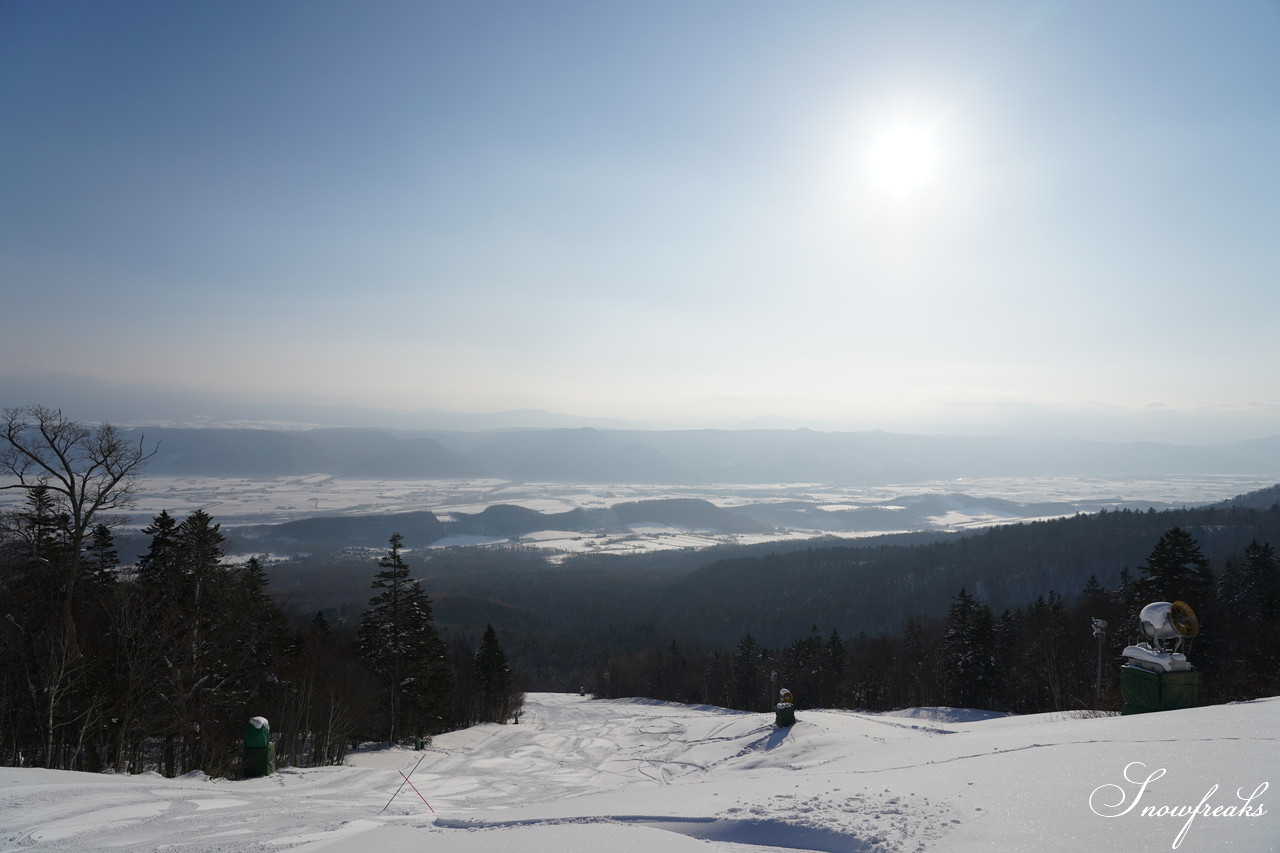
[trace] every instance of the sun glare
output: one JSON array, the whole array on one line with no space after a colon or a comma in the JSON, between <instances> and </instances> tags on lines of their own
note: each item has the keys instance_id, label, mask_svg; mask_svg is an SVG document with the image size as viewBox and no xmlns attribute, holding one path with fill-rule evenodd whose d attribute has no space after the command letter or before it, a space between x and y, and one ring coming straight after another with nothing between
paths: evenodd
<instances>
[{"instance_id":1,"label":"sun glare","mask_svg":"<svg viewBox=\"0 0 1280 853\"><path fill-rule=\"evenodd\" d=\"M938 158L938 151L933 132L926 127L914 125L898 125L884 129L874 140L868 154L868 166L871 178L878 187L891 194L901 196L912 194L931 181Z\"/></svg>"}]
</instances>

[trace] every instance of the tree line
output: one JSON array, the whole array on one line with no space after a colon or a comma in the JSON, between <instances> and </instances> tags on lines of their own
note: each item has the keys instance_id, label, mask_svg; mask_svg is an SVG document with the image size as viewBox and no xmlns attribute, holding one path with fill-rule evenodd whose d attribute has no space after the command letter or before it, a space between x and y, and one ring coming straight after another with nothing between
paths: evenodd
<instances>
[{"instance_id":1,"label":"tree line","mask_svg":"<svg viewBox=\"0 0 1280 853\"><path fill-rule=\"evenodd\" d=\"M1120 710L1119 671L1124 647L1143 640L1136 617L1144 604L1161 600L1193 602L1203 626L1188 655L1201 675L1201 704L1250 699L1280 693L1280 570L1274 546L1255 540L1215 569L1194 536L1176 526L1161 535L1136 576L1125 567L1110 590L1093 576L1070 602L1054 590L1041 594L1023 606L998 610L963 587L954 594L945 616L907 619L899 632L842 638L836 629L824 634L815 623L807 636L771 649L748 633L732 648L684 650L676 642L612 656L593 669L590 687L597 696L634 696L755 711L769 710L783 686L793 691L800 706L881 711L920 706L952 706L1029 713L1083 709ZM1100 637L1094 632L1094 619L1107 623Z\"/></svg>"},{"instance_id":2,"label":"tree line","mask_svg":"<svg viewBox=\"0 0 1280 853\"><path fill-rule=\"evenodd\" d=\"M1 488L22 490L22 502L0 515L0 764L177 775L199 769L216 776L238 772L242 729L251 716L266 716L272 723L279 763L300 765L340 763L351 746L366 742L410 742L480 721L504 722L517 716L523 696L492 625L477 642L463 635L446 642L435 629L431 600L410 573L396 533L372 580L374 593L355 630L333 629L320 613L306 619L287 612L271 592L267 572L260 560L230 561L221 527L201 509L180 520L161 511L143 531L150 544L134 563L123 562L114 542L112 511L128 505L136 476L155 449L124 442L111 426L84 427L44 406L5 410L0 456Z\"/></svg>"},{"instance_id":3,"label":"tree line","mask_svg":"<svg viewBox=\"0 0 1280 853\"><path fill-rule=\"evenodd\" d=\"M604 695L599 666L606 657L615 668L633 655L670 658L673 641L680 660L702 672L701 659L716 650L724 659L746 635L771 652L766 676L776 669L777 653L818 625L825 641L835 631L846 649L855 649L872 666L885 645L908 630L935 646L941 642L946 616L961 588L1000 618L1007 610L1006 629L1040 599L1082 636L1081 684L1097 671L1090 616L1110 621L1107 643L1118 642L1117 627L1137 613L1095 606L1093 614L1076 612L1087 589L1103 587L1114 597L1138 576L1155 543L1174 526L1192 536L1225 584L1254 541L1280 543L1280 492L1272 488L1224 505L1157 511L1123 510L997 527L963 535L911 535L854 543L810 542L662 552L631 556L590 555L549 564L542 552L467 548L418 552L414 557L436 600L436 621L443 631L476 637L488 622L501 627L507 654L531 691L577 691L585 686ZM355 626L364 607L357 602L368 581L364 554L331 558L322 553L271 566L273 582L326 613L333 625ZM1198 648L1208 651L1219 624L1211 605L1197 599L1191 603L1210 618ZM648 680L615 673L612 696L622 687L643 696ZM717 696L711 689L684 690L682 695ZM1205 691L1222 680L1204 671ZM1104 674L1115 681L1110 657ZM1033 638L1030 626L1019 635Z\"/></svg>"}]
</instances>

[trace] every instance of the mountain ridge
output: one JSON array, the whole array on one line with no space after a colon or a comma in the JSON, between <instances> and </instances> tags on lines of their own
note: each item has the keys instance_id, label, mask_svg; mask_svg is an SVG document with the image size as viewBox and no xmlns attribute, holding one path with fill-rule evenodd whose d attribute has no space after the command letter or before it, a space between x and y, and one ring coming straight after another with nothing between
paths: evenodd
<instances>
[{"instance_id":1,"label":"mountain ridge","mask_svg":"<svg viewBox=\"0 0 1280 853\"><path fill-rule=\"evenodd\" d=\"M1144 442L1111 443L1068 439L1032 439L992 436L980 437L871 432L819 432L811 430L621 430L590 427L469 432L356 429L278 430L159 427L128 429L129 436L160 447L147 472L152 475L219 476L324 474L364 479L448 479L493 478L530 482L689 484L799 482L860 485L1021 476L1265 474L1280 472L1280 438L1215 447Z\"/></svg>"}]
</instances>

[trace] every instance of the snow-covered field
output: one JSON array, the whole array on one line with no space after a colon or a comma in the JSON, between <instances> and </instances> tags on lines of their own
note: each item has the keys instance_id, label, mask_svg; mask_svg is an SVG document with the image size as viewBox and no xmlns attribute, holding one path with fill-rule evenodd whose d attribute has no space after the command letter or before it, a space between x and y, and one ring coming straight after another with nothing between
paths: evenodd
<instances>
[{"instance_id":1,"label":"snow-covered field","mask_svg":"<svg viewBox=\"0 0 1280 853\"><path fill-rule=\"evenodd\" d=\"M266 779L243 781L112 776L0 768L0 851L313 851L361 853L520 851L524 853L624 853L803 850L837 853L1036 851L1280 851L1280 814L1271 783L1280 765L1280 699L1127 717L1077 718L1064 714L1003 718L944 709L918 709L898 716L801 710L796 727L779 731L769 715L632 700L594 701L571 695L531 694L519 725L485 725L439 737L427 751L389 750L359 753L344 767L284 770Z\"/></svg>"},{"instance_id":2,"label":"snow-covered field","mask_svg":"<svg viewBox=\"0 0 1280 853\"><path fill-rule=\"evenodd\" d=\"M1125 506L1142 509L1201 504L1232 497L1274 484L1272 478L1237 476L1202 476L1134 478L1060 477L935 481L876 487L840 487L811 483L673 485L520 483L498 480L359 480L317 474L308 476L204 478L146 477L139 480L136 504L124 515L125 527L142 528L163 509L180 518L199 508L208 512L226 528L325 516L347 516L429 510L445 520L462 513L474 514L498 504L516 505L551 515L576 509L605 509L622 502L695 497L726 508L776 504L810 508L814 511L768 523L766 531L747 534L650 524L588 532L547 530L514 539L492 536L459 535L432 543L433 548L515 544L543 550L553 562L581 553L627 554L728 545L775 544L829 535L849 539L915 530L971 530L1045 517L1033 504L1051 502L1059 516ZM960 493L973 497L931 516L890 513L868 527L847 528L835 514L873 507L906 510L893 502L909 495L942 495ZM0 508L21 501L19 493L0 491ZM1024 512L1006 505L985 506L986 499L999 499L1027 505Z\"/></svg>"},{"instance_id":3,"label":"snow-covered field","mask_svg":"<svg viewBox=\"0 0 1280 853\"><path fill-rule=\"evenodd\" d=\"M298 477L230 478L141 477L136 502L127 515L141 527L163 509L179 517L203 508L226 526L275 523L309 517L430 510L440 516L478 512L497 504L517 505L545 513L567 512L576 508L606 508L621 502L674 498L700 498L725 507L784 501L803 501L825 509L855 509L912 494L960 492L980 498L997 498L1025 503L1054 502L1088 505L1190 505L1212 502L1273 485L1274 477L1206 476L1135 478L1061 477L934 481L875 487L836 487L814 483L770 484L681 485L520 483L497 480L364 480L315 475ZM1017 517L957 517L946 521L959 526L1015 521ZM17 500L21 497L0 493L0 499Z\"/></svg>"},{"instance_id":4,"label":"snow-covered field","mask_svg":"<svg viewBox=\"0 0 1280 853\"><path fill-rule=\"evenodd\" d=\"M225 529L327 516L349 516L429 510L442 519L477 513L497 504L516 505L551 515L578 509L606 509L622 502L683 498L699 498L725 508L776 505L813 510L766 522L763 532L737 533L650 523L592 531L542 531L520 537L457 535L430 544L434 548L517 545L542 550L553 563L577 554L628 554L729 545L778 544L826 536L850 539L920 530L962 531L1114 508L1164 508L1211 503L1273 485L1275 478L1233 475L1173 476L1139 478L1055 477L934 481L870 487L842 487L813 483L718 484L688 485L522 483L493 479L457 480L389 480L347 479L318 474L276 477L140 477L135 504L120 515L124 528L141 529L163 510L180 518L199 508L209 512ZM908 496L958 494L971 497L931 515L914 514L895 502ZM836 515L871 508L887 511L869 525L847 525ZM0 491L0 510L18 504L24 497L16 491ZM1010 501L1025 507L983 503L991 499ZM1042 515L1045 502L1055 505L1052 516Z\"/></svg>"}]
</instances>

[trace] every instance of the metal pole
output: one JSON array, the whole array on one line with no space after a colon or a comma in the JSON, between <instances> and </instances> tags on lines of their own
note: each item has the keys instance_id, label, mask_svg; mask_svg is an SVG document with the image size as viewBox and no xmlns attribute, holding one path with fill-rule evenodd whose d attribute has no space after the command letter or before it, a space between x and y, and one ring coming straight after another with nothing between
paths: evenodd
<instances>
[{"instance_id":1,"label":"metal pole","mask_svg":"<svg viewBox=\"0 0 1280 853\"><path fill-rule=\"evenodd\" d=\"M1108 625L1107 621L1096 618L1091 619L1093 631L1098 647L1095 692L1095 710L1101 708L1103 669L1103 658L1105 631Z\"/></svg>"},{"instance_id":2,"label":"metal pole","mask_svg":"<svg viewBox=\"0 0 1280 853\"><path fill-rule=\"evenodd\" d=\"M404 779L419 796L432 812L434 814L434 809L421 793L405 774L401 770L401 774L404 778Z\"/></svg>"},{"instance_id":3,"label":"metal pole","mask_svg":"<svg viewBox=\"0 0 1280 853\"><path fill-rule=\"evenodd\" d=\"M1100 704L1102 688L1102 664L1103 642L1103 635L1099 632L1098 637L1097 671L1095 697L1095 707Z\"/></svg>"},{"instance_id":4,"label":"metal pole","mask_svg":"<svg viewBox=\"0 0 1280 853\"><path fill-rule=\"evenodd\" d=\"M401 771L402 778L404 777L402 782L396 791L388 801L388 802L378 814L384 813L391 803L400 792L408 781L408 777ZM416 771L418 767L426 756L424 755L420 757L418 761L409 775Z\"/></svg>"}]
</instances>

